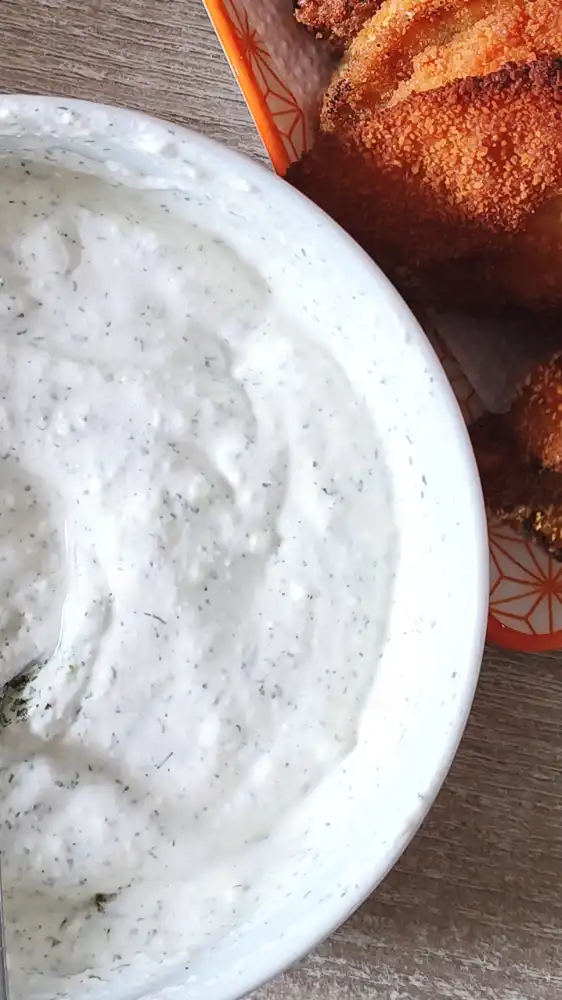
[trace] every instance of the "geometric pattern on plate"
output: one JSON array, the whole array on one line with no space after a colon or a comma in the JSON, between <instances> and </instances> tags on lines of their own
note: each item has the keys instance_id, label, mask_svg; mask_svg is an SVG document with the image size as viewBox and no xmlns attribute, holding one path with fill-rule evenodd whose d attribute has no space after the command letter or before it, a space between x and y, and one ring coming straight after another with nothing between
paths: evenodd
<instances>
[{"instance_id":1,"label":"geometric pattern on plate","mask_svg":"<svg viewBox=\"0 0 562 1000\"><path fill-rule=\"evenodd\" d=\"M266 44L251 25L244 4L229 0L224 0L224 5L230 16L243 59L252 72L263 101L283 144L287 157L287 165L297 159L307 147L307 137L308 127L305 115L293 94L274 69Z\"/></svg>"},{"instance_id":2,"label":"geometric pattern on plate","mask_svg":"<svg viewBox=\"0 0 562 1000\"><path fill-rule=\"evenodd\" d=\"M489 519L491 584L488 635L490 640L508 649L535 652L562 648L562 564L551 559L544 551L509 528ZM248 14L257 0L205 0L208 11L276 171L280 174L299 156L307 144L308 122L293 93L290 80L281 80L273 68L267 41L252 27ZM482 414L483 406L460 366L425 317L419 316L420 321L434 347L454 390L466 420L470 424ZM286 5L291 0L258 0Z\"/></svg>"},{"instance_id":3,"label":"geometric pattern on plate","mask_svg":"<svg viewBox=\"0 0 562 1000\"><path fill-rule=\"evenodd\" d=\"M512 529L496 522L490 522L491 587L490 592L490 610L503 626L531 636L550 634L560 630L562 619L562 564L552 559L537 545L521 537Z\"/></svg>"}]
</instances>

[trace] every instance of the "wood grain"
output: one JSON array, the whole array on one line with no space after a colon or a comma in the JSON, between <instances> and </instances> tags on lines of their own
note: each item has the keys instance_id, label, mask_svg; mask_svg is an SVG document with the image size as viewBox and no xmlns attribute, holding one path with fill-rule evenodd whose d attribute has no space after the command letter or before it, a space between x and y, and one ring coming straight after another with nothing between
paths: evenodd
<instances>
[{"instance_id":1,"label":"wood grain","mask_svg":"<svg viewBox=\"0 0 562 1000\"><path fill-rule=\"evenodd\" d=\"M265 154L201 3L196 0L0 0L0 62L3 91L56 94L94 100L136 108L197 128L218 139L265 160Z\"/></svg>"},{"instance_id":2,"label":"wood grain","mask_svg":"<svg viewBox=\"0 0 562 1000\"><path fill-rule=\"evenodd\" d=\"M257 993L256 1000L531 1000L551 1000L562 991L562 657L520 657L488 651L467 732L449 778L424 827L385 883L343 928L300 965ZM2 0L0 31L1 86L4 91L44 92L100 100L145 110L195 127L262 160L263 150L199 0Z\"/></svg>"}]
</instances>

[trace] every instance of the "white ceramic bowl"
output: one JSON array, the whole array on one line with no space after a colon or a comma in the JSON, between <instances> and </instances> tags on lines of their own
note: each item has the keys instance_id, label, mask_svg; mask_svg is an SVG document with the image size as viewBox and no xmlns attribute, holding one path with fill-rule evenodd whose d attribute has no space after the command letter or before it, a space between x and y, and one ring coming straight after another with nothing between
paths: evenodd
<instances>
[{"instance_id":1,"label":"white ceramic bowl","mask_svg":"<svg viewBox=\"0 0 562 1000\"><path fill-rule=\"evenodd\" d=\"M361 365L356 374L370 402L390 482L396 527L395 568L387 615L385 643L353 752L312 796L309 829L279 861L272 891L243 922L232 925L219 944L197 955L187 970L180 955L177 968L153 987L150 996L166 1000L179 995L194 1000L236 999L295 961L344 920L379 883L411 839L439 789L454 754L470 707L482 655L488 592L488 554L484 513L478 478L465 427L448 382L421 328L386 278L342 230L294 190L260 166L189 131L127 111L49 98L6 98L0 118L0 144L19 150L39 146L62 146L78 154L161 176L167 185L194 173L192 164L204 159L205 169L199 181L228 213L229 192L246 188L269 207L262 252L282 242L288 288L297 296L318 283L334 317L345 317L339 338L344 351L346 338L360 345ZM347 808L332 808L337 797Z\"/></svg>"}]
</instances>

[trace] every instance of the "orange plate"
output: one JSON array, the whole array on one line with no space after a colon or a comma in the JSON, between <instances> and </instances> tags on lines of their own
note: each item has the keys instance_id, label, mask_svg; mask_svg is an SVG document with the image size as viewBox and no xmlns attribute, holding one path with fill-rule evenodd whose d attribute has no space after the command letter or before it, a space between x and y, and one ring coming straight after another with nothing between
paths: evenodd
<instances>
[{"instance_id":1,"label":"orange plate","mask_svg":"<svg viewBox=\"0 0 562 1000\"><path fill-rule=\"evenodd\" d=\"M506 527L490 522L491 589L488 640L507 649L525 652L541 652L562 648L562 565L551 559L541 550ZM270 55L271 43L253 27L249 13L257 0L203 0L276 172L282 176L291 162L300 156L307 144L306 116L286 81L281 78ZM482 405L457 363L443 346L438 337L424 324L450 379L466 419L470 422L483 411ZM286 6L292 0L268 0Z\"/></svg>"}]
</instances>

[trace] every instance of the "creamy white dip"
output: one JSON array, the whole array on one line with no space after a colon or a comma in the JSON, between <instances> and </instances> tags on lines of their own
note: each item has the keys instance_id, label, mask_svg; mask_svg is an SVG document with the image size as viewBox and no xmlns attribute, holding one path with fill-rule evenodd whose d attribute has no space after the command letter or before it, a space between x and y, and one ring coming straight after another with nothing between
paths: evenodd
<instances>
[{"instance_id":1,"label":"creamy white dip","mask_svg":"<svg viewBox=\"0 0 562 1000\"><path fill-rule=\"evenodd\" d=\"M0 160L0 672L6 682L29 661L40 661L23 690L5 689L0 711L0 815L11 982L14 999L134 996L218 938L256 902L283 851L282 825L352 748L381 643L391 530L375 432L367 405L317 325L319 300L307 314L294 290L297 270L286 265L289 249L268 234L267 205L257 207L251 187L232 178L237 208L227 210L206 193L205 163L193 165L189 190L71 158L21 154Z\"/></svg>"}]
</instances>

